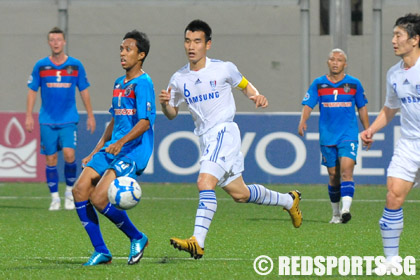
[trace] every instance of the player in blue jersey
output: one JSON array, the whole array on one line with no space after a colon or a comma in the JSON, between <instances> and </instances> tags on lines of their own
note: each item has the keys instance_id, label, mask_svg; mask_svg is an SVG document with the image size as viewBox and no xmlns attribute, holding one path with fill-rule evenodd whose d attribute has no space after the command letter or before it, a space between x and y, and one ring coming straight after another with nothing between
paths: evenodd
<instances>
[{"instance_id":1,"label":"player in blue jersey","mask_svg":"<svg viewBox=\"0 0 420 280\"><path fill-rule=\"evenodd\" d=\"M330 223L347 223L351 218L350 209L355 189L353 175L354 167L356 163L358 144L358 127L355 106L357 107L362 125L366 129L369 125L368 112L366 106L367 100L364 94L364 90L359 80L344 73L347 66L347 57L344 51L340 49L333 49L330 53L327 62L329 73L314 80L307 92L302 102L303 108L300 122L298 128L298 132L302 137L307 128L307 121L314 107L319 104L320 117L319 122L319 133L322 158L322 165L327 167L329 178L328 191L331 202L333 215ZM342 203L342 208L340 212L340 199Z\"/></svg>"},{"instance_id":2,"label":"player in blue jersey","mask_svg":"<svg viewBox=\"0 0 420 280\"><path fill-rule=\"evenodd\" d=\"M84 67L80 61L65 54L64 47L66 43L63 31L56 27L48 33L48 43L51 49L51 55L40 60L35 65L28 81L28 88L26 118L25 124L27 132L32 132L34 128L33 110L36 100L37 90L41 88L41 106L39 116L41 143L41 153L46 156L46 179L52 198L49 210L59 210L61 206L58 190L59 178L57 168L57 152L62 150L65 162L64 169L66 185L65 198L65 209L72 210L74 205L72 190L76 177L77 166L75 162L75 149L77 142L77 124L79 120L75 99L76 87L78 88L88 116L87 121L87 129L93 133L96 125L88 90L89 84Z\"/></svg>"},{"instance_id":3,"label":"player in blue jersey","mask_svg":"<svg viewBox=\"0 0 420 280\"><path fill-rule=\"evenodd\" d=\"M402 58L387 71L386 92L386 98L384 106L375 120L369 128L361 133L361 138L364 144L369 148L373 141L373 135L379 131L391 121L400 109L401 136L394 148L393 156L387 171L387 189L386 204L379 222L383 245L384 254L386 258L386 268L388 272L395 268L401 268L401 260L399 256L399 244L404 225L404 215L402 207L408 194L414 186L419 183L420 159L420 43L420 14L408 14L397 19L393 29L392 45L395 55Z\"/></svg>"},{"instance_id":4,"label":"player in blue jersey","mask_svg":"<svg viewBox=\"0 0 420 280\"><path fill-rule=\"evenodd\" d=\"M199 138L201 151L200 168L197 184L199 199L195 220L193 236L187 239L171 238L170 242L174 247L187 252L196 259L203 257L205 240L214 215L217 209L216 186L220 186L225 191L238 203L254 203L259 205L280 206L289 213L294 227L299 228L302 223L302 216L299 205L301 195L297 190L286 193L280 193L269 189L259 184L246 185L242 176L244 168L244 160L241 150L241 140L239 128L233 120L236 110L232 88L237 88L253 102L256 107L264 108L268 106L268 101L239 71L233 63L209 58L206 55L211 46L211 28L205 21L195 20L188 24L184 32L184 46L189 63L176 72L171 79L167 90L162 90L159 99L163 112L168 119L174 119L178 114L178 109L181 103L186 102L195 124L194 132Z\"/></svg>"},{"instance_id":5,"label":"player in blue jersey","mask_svg":"<svg viewBox=\"0 0 420 280\"><path fill-rule=\"evenodd\" d=\"M90 259L84 265L89 266L110 263L112 256L103 239L100 229L97 210L117 226L130 239L131 245L130 254L128 260L129 265L138 263L143 256L143 252L148 243L148 237L134 226L125 211L118 210L109 202L107 193L110 184L116 177L127 176L134 178L142 174L152 153L153 147L153 127L156 113L155 106L154 86L149 75L143 71L143 63L149 51L150 45L148 37L144 33L134 30L125 35L120 46L121 67L126 70L126 75L119 78L115 81L111 107L109 111L112 116L111 120L97 145L89 155L82 160L82 164L86 165L76 183L73 192L77 213L90 239L95 250Z\"/></svg>"}]
</instances>

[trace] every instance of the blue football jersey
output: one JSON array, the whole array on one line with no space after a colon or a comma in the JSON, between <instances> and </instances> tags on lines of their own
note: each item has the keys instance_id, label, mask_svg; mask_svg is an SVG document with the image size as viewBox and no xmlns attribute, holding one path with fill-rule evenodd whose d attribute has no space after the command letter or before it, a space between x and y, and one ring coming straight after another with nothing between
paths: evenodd
<instances>
[{"instance_id":1,"label":"blue football jersey","mask_svg":"<svg viewBox=\"0 0 420 280\"><path fill-rule=\"evenodd\" d=\"M124 83L125 76L119 78L115 81L113 92L112 105L109 111L114 118L114 125L111 140L106 143L103 149L122 138L142 119L147 119L150 123L150 128L139 137L125 144L122 148L120 155L124 155L136 162L137 171L141 171L146 168L149 159L152 153L154 138L153 127L156 115L155 100L155 96L153 83L149 75L145 73L140 76Z\"/></svg>"},{"instance_id":2,"label":"blue football jersey","mask_svg":"<svg viewBox=\"0 0 420 280\"><path fill-rule=\"evenodd\" d=\"M301 104L314 108L318 103L320 110L319 126L320 140L320 144L330 146L336 145L344 141L358 141L358 127L355 107L360 108L367 104L367 100L364 94L364 90L359 80L349 75L345 75L344 79L336 83L331 82L325 75L314 80L304 98Z\"/></svg>"},{"instance_id":3,"label":"blue football jersey","mask_svg":"<svg viewBox=\"0 0 420 280\"><path fill-rule=\"evenodd\" d=\"M41 98L42 102L39 114L39 123L46 125L65 125L71 123L77 123L80 119L77 111L75 95L76 91L76 87L82 91L90 86L86 74L85 70L82 64L79 60L69 56L67 60L62 65L57 65L52 62L49 57L44 58L38 61L35 65L28 81L28 87L34 91L38 91L41 87Z\"/></svg>"}]
</instances>

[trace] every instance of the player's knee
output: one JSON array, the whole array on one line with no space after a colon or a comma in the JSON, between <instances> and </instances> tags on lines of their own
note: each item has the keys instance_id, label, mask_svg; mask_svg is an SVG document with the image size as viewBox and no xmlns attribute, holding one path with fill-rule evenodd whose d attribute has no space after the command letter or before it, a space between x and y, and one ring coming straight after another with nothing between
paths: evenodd
<instances>
[{"instance_id":1,"label":"player's knee","mask_svg":"<svg viewBox=\"0 0 420 280\"><path fill-rule=\"evenodd\" d=\"M343 170L341 174L341 181L344 182L349 181L353 181L353 171L351 170Z\"/></svg>"},{"instance_id":2,"label":"player's knee","mask_svg":"<svg viewBox=\"0 0 420 280\"><path fill-rule=\"evenodd\" d=\"M72 190L72 193L74 198L76 202L84 201L89 199L89 194L91 190L90 185L85 182L84 182L79 179L80 180L77 180Z\"/></svg>"},{"instance_id":3,"label":"player's knee","mask_svg":"<svg viewBox=\"0 0 420 280\"><path fill-rule=\"evenodd\" d=\"M244 203L248 202L249 198L249 194L243 193L234 193L236 194L231 194L231 196L236 203Z\"/></svg>"},{"instance_id":4,"label":"player's knee","mask_svg":"<svg viewBox=\"0 0 420 280\"><path fill-rule=\"evenodd\" d=\"M72 193L75 200L79 202L82 201L83 201L83 197L82 193L84 192L81 191L80 184L77 183L79 182L76 182L72 190Z\"/></svg>"},{"instance_id":5,"label":"player's knee","mask_svg":"<svg viewBox=\"0 0 420 280\"><path fill-rule=\"evenodd\" d=\"M387 195L387 200L386 205L387 203L387 208L393 209L397 209L401 207L403 205L405 198L405 196L400 193L395 191L391 189L389 189Z\"/></svg>"}]
</instances>

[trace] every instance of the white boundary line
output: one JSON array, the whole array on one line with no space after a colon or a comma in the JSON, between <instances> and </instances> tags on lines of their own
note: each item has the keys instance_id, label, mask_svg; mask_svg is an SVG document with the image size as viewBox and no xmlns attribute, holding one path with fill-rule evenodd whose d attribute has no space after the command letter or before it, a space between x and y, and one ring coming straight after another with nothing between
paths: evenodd
<instances>
[{"instance_id":1,"label":"white boundary line","mask_svg":"<svg viewBox=\"0 0 420 280\"><path fill-rule=\"evenodd\" d=\"M189 197L180 198L160 197L143 197L140 199L145 200L161 200L184 201L198 201L198 197L193 197L195 198ZM31 199L35 200L44 199L52 199L48 196L43 197L23 196L0 196L0 200L8 200L27 199L31 200ZM381 202L381 203L385 202L385 198L383 199L354 199L353 202L359 203L376 203ZM331 200L327 199L307 199L303 198L302 201L305 202L328 202ZM234 201L230 198L217 198L218 201ZM406 200L405 203L420 203L420 200Z\"/></svg>"},{"instance_id":2,"label":"white boundary line","mask_svg":"<svg viewBox=\"0 0 420 280\"><path fill-rule=\"evenodd\" d=\"M78 257L34 257L30 258L26 257L23 259L27 260L29 259L36 260L86 260L90 257L87 255L88 256ZM193 258L170 257L164 256L166 257L143 257L142 260L149 260L166 261L177 260L198 261ZM206 261L253 261L256 259L244 258L208 258L207 257L200 259L199 262ZM129 256L123 257L119 257L121 256L116 257L114 256L113 255L112 260L127 260Z\"/></svg>"}]
</instances>

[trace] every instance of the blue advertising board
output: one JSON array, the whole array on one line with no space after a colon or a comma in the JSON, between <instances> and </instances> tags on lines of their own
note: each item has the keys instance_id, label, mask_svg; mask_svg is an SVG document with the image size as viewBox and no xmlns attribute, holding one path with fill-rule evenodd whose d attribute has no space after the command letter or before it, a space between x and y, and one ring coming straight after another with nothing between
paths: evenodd
<instances>
[{"instance_id":1,"label":"blue advertising board","mask_svg":"<svg viewBox=\"0 0 420 280\"><path fill-rule=\"evenodd\" d=\"M308 128L304 137L298 136L297 129L300 118L300 113L277 114L273 113L265 114L237 114L235 120L238 124L241 131L242 143L242 150L245 160L245 169L243 176L247 183L304 184L326 184L328 180L327 171L321 164L318 129L319 114L314 112L308 122ZM139 179L140 182L196 182L199 169L199 148L198 139L193 133L194 126L191 117L188 113L181 113L173 120L168 120L162 113L158 113L155 124L155 147L154 152L144 173ZM368 152L359 145L357 161L354 174L355 181L359 184L386 184L386 169L392 156L393 148L400 136L399 131L399 117L395 117L388 126L374 136L375 142ZM91 135L85 130L86 115L81 115L79 126L79 141L76 155L78 161L89 154L100 138L110 117L108 113L95 114L97 122L97 130ZM369 117L372 122L377 115L373 115Z\"/></svg>"}]
</instances>

